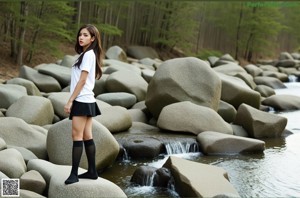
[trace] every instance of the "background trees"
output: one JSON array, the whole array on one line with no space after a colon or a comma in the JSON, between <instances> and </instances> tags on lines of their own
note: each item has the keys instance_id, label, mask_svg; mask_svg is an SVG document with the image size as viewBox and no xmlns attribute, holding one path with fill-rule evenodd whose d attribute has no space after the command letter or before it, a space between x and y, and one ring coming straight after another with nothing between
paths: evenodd
<instances>
[{"instance_id":1,"label":"background trees","mask_svg":"<svg viewBox=\"0 0 300 198\"><path fill-rule=\"evenodd\" d=\"M299 30L300 15L298 2L254 2L234 1L230 2L186 1L157 0L153 1L58 1L51 0L45 1L25 0L23 1L14 1L0 2L0 31L2 36L0 43L7 48L13 60L21 66L24 62L30 62L38 50L46 50L51 53L59 56L58 43L74 43L75 35L80 25L86 23L94 23L102 32L103 45L105 49L113 45L119 45L125 49L129 45L145 45L169 50L175 47L182 49L186 54L204 58L209 55L229 53L238 59L242 58L251 61L261 57L275 57L279 51L289 51L298 50L300 41Z\"/></svg>"}]
</instances>

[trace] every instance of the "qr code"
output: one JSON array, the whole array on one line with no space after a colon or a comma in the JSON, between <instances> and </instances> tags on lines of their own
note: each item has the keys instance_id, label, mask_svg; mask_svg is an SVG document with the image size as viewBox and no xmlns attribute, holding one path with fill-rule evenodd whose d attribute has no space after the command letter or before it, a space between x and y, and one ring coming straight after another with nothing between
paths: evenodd
<instances>
[{"instance_id":1,"label":"qr code","mask_svg":"<svg viewBox=\"0 0 300 198\"><path fill-rule=\"evenodd\" d=\"M1 196L4 197L19 197L20 195L20 183L19 179L2 179L1 182Z\"/></svg>"}]
</instances>

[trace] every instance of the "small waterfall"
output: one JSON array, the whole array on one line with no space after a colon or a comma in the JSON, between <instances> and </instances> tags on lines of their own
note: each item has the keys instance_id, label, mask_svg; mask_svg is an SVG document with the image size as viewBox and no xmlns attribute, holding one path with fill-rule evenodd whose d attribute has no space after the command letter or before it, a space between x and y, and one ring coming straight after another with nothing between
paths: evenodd
<instances>
[{"instance_id":1,"label":"small waterfall","mask_svg":"<svg viewBox=\"0 0 300 198\"><path fill-rule=\"evenodd\" d=\"M298 81L298 77L294 75L290 75L288 76L289 82L297 82Z\"/></svg>"},{"instance_id":2,"label":"small waterfall","mask_svg":"<svg viewBox=\"0 0 300 198\"><path fill-rule=\"evenodd\" d=\"M165 144L165 147L168 155L176 154L180 154L194 152L199 152L199 148L197 143L183 143L178 141L174 142L170 142Z\"/></svg>"},{"instance_id":3,"label":"small waterfall","mask_svg":"<svg viewBox=\"0 0 300 198\"><path fill-rule=\"evenodd\" d=\"M148 174L143 178L143 182L144 186L153 186L154 180L154 178L156 174L156 172L151 173L153 174Z\"/></svg>"},{"instance_id":4,"label":"small waterfall","mask_svg":"<svg viewBox=\"0 0 300 198\"><path fill-rule=\"evenodd\" d=\"M122 161L128 162L129 160L129 158L128 153L126 149L122 147L123 153L122 157Z\"/></svg>"}]
</instances>

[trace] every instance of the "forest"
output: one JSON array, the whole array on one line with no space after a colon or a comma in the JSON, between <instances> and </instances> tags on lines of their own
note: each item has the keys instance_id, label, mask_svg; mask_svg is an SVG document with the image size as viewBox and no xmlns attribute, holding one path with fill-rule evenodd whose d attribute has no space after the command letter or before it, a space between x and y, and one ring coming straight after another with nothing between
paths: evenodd
<instances>
[{"instance_id":1,"label":"forest","mask_svg":"<svg viewBox=\"0 0 300 198\"><path fill-rule=\"evenodd\" d=\"M262 58L277 58L279 52L284 51L292 52L299 50L300 45L300 21L299 2L291 1L194 1L159 0L148 1L144 0L135 1L131 0L125 1L119 0L109 1L105 0L93 1L59 1L49 0L45 1L33 0L16 1L0 1L0 30L1 34L0 45L5 47L13 61L20 66L26 63L30 63L39 50L45 50L53 54L61 53L57 47L59 43L75 43L76 32L82 24L91 23L97 26L101 32L103 49L107 49L115 44L125 49L130 45L150 46L156 49L165 50L180 50L187 56L195 56L203 59L212 55L218 56L228 53L238 60L242 59L250 62Z\"/></svg>"}]
</instances>

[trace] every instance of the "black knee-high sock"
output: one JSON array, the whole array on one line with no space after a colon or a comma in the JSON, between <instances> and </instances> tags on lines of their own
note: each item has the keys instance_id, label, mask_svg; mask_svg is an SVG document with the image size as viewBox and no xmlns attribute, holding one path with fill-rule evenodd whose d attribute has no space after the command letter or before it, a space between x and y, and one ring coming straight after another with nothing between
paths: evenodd
<instances>
[{"instance_id":1,"label":"black knee-high sock","mask_svg":"<svg viewBox=\"0 0 300 198\"><path fill-rule=\"evenodd\" d=\"M93 139L88 140L84 141L86 156L87 154L88 164L88 170L87 172L82 174L77 177L81 178L96 179L98 178L98 176L95 163L95 159L96 147L94 143Z\"/></svg>"},{"instance_id":2,"label":"black knee-high sock","mask_svg":"<svg viewBox=\"0 0 300 198\"><path fill-rule=\"evenodd\" d=\"M79 181L78 178L78 169L82 153L83 149L83 141L73 141L72 156L72 167L70 175L66 181L65 180L65 184L71 184Z\"/></svg>"}]
</instances>

